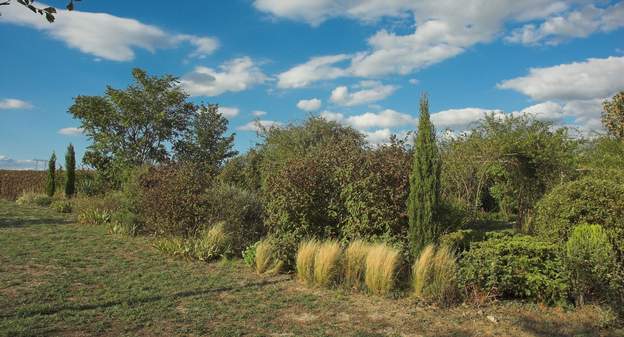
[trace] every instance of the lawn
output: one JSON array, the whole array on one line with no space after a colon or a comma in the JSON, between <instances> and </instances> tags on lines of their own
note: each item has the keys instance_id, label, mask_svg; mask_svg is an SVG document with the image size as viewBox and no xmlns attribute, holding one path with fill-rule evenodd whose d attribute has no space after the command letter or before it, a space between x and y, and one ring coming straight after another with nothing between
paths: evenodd
<instances>
[{"instance_id":1,"label":"lawn","mask_svg":"<svg viewBox=\"0 0 624 337\"><path fill-rule=\"evenodd\" d=\"M48 209L18 206L11 202L0 201L0 336L326 336L624 336L624 331L610 327L610 316L598 308L590 306L573 311L515 302L497 302L483 307L463 306L447 309L419 306L411 298L385 299L337 290L306 289L288 275L272 277L258 277L239 260L227 260L210 264L168 258L154 249L147 238L128 238L108 234L103 227L82 226Z\"/></svg>"}]
</instances>

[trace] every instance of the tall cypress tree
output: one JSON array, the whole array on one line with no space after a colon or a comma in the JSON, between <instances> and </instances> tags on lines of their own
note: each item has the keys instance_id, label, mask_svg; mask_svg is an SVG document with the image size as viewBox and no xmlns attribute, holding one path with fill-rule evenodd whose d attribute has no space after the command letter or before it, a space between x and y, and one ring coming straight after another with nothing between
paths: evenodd
<instances>
[{"instance_id":1,"label":"tall cypress tree","mask_svg":"<svg viewBox=\"0 0 624 337\"><path fill-rule=\"evenodd\" d=\"M435 135L435 129L430 120L428 97L425 93L420 99L420 111L418 131L415 141L412 171L410 177L410 192L408 202L409 230L409 240L412 257L416 258L420 252L427 244L435 242L440 234L440 225L436 221L436 212L439 204L441 163L439 158Z\"/></svg>"},{"instance_id":2,"label":"tall cypress tree","mask_svg":"<svg viewBox=\"0 0 624 337\"><path fill-rule=\"evenodd\" d=\"M66 197L71 198L75 193L75 153L73 145L70 143L67 150L65 157L66 176L65 187L65 193Z\"/></svg>"},{"instance_id":3,"label":"tall cypress tree","mask_svg":"<svg viewBox=\"0 0 624 337\"><path fill-rule=\"evenodd\" d=\"M56 184L56 156L54 152L53 152L48 163L48 169L46 185L46 194L51 197L53 197L55 192Z\"/></svg>"}]
</instances>

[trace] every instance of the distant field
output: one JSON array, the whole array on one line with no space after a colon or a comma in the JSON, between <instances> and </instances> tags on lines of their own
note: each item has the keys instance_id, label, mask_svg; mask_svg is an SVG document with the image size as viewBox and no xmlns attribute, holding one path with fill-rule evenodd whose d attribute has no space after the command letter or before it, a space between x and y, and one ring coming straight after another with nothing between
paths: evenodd
<instances>
[{"instance_id":1,"label":"distant field","mask_svg":"<svg viewBox=\"0 0 624 337\"><path fill-rule=\"evenodd\" d=\"M624 336L624 331L605 328L607 319L603 312L593 306L572 312L537 305L506 302L479 308L460 306L449 310L419 307L409 298L395 300L329 290L306 289L286 275L270 278L256 276L239 260L208 264L167 258L151 247L148 239L118 237L107 234L104 228L80 226L48 209L20 207L11 202L0 201L0 336L363 336ZM486 316L493 316L498 322L492 323Z\"/></svg>"}]
</instances>

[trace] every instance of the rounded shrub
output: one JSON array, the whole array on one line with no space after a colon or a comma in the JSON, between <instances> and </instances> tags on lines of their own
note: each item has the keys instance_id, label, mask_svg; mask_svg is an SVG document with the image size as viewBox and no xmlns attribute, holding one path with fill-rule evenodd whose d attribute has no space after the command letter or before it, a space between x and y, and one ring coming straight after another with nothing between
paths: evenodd
<instances>
[{"instance_id":1,"label":"rounded shrub","mask_svg":"<svg viewBox=\"0 0 624 337\"><path fill-rule=\"evenodd\" d=\"M597 224L603 227L612 245L616 250L620 262L624 261L624 185L619 184L606 180L594 178L585 178L580 180L563 184L555 188L549 193L537 204L532 226L535 232L543 238L558 242L565 242L575 226L582 224Z\"/></svg>"},{"instance_id":2,"label":"rounded shrub","mask_svg":"<svg viewBox=\"0 0 624 337\"><path fill-rule=\"evenodd\" d=\"M609 272L613 270L614 254L606 233L600 225L580 225L574 228L566 244L566 263L570 271L574 293L575 293L577 304L583 305L585 298L592 294L603 298L608 297L606 290L608 287Z\"/></svg>"},{"instance_id":3,"label":"rounded shrub","mask_svg":"<svg viewBox=\"0 0 624 337\"><path fill-rule=\"evenodd\" d=\"M461 288L496 294L500 298L508 298L531 299L548 303L559 303L564 301L568 298L569 279L561 253L561 249L558 244L540 240L530 236L500 236L485 241L474 243L469 251L465 252L460 262L459 283Z\"/></svg>"}]
</instances>

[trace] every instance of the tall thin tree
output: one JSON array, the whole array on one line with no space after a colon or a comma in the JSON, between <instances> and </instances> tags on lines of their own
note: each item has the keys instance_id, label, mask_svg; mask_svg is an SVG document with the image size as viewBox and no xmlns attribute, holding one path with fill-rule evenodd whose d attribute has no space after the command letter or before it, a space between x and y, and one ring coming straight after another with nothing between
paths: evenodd
<instances>
[{"instance_id":1,"label":"tall thin tree","mask_svg":"<svg viewBox=\"0 0 624 337\"><path fill-rule=\"evenodd\" d=\"M75 159L75 151L73 146L70 142L65 157L66 176L65 185L65 193L66 197L70 198L75 195L75 183L76 179L75 174L75 168L76 164Z\"/></svg>"},{"instance_id":2,"label":"tall thin tree","mask_svg":"<svg viewBox=\"0 0 624 337\"><path fill-rule=\"evenodd\" d=\"M420 101L420 111L418 131L415 141L412 171L410 177L410 192L408 200L409 232L409 240L412 257L416 258L420 252L426 245L435 241L440 234L440 225L436 220L436 215L439 204L441 163L439 157L435 134L435 129L430 119L428 96L423 94Z\"/></svg>"},{"instance_id":3,"label":"tall thin tree","mask_svg":"<svg viewBox=\"0 0 624 337\"><path fill-rule=\"evenodd\" d=\"M56 185L56 156L54 152L53 152L49 160L48 164L48 168L46 184L46 194L51 197L53 197L55 193Z\"/></svg>"}]
</instances>

